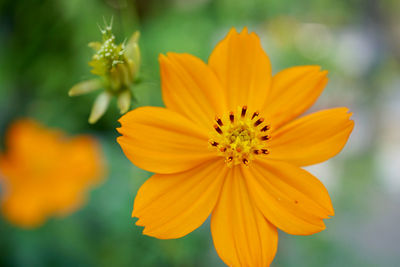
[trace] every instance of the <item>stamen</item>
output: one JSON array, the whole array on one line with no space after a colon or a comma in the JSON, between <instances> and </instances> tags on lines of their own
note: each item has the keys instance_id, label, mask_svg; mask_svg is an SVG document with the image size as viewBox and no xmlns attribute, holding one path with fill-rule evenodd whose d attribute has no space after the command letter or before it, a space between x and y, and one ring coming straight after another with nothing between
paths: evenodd
<instances>
[{"instance_id":1,"label":"stamen","mask_svg":"<svg viewBox=\"0 0 400 267\"><path fill-rule=\"evenodd\" d=\"M249 109L245 105L223 116L217 115L216 114L213 126L216 132L213 132L209 141L210 147L214 148L218 155L223 157L226 164L229 168L235 165L242 165L249 166L253 160L259 157L263 157L271 153L268 147L268 141L272 138L268 131L271 127L265 120L259 112Z\"/></svg>"},{"instance_id":2,"label":"stamen","mask_svg":"<svg viewBox=\"0 0 400 267\"><path fill-rule=\"evenodd\" d=\"M266 141L264 140L269 140L270 138L270 136L266 135L267 136L263 136L262 135L261 140Z\"/></svg>"},{"instance_id":3,"label":"stamen","mask_svg":"<svg viewBox=\"0 0 400 267\"><path fill-rule=\"evenodd\" d=\"M262 149L262 153L265 154L269 154L269 151L266 149Z\"/></svg>"},{"instance_id":4,"label":"stamen","mask_svg":"<svg viewBox=\"0 0 400 267\"><path fill-rule=\"evenodd\" d=\"M222 130L219 128L217 124L215 124L214 127L216 131L220 134L222 134Z\"/></svg>"},{"instance_id":5,"label":"stamen","mask_svg":"<svg viewBox=\"0 0 400 267\"><path fill-rule=\"evenodd\" d=\"M234 121L234 116L233 112L230 112L229 118L232 124Z\"/></svg>"},{"instance_id":6,"label":"stamen","mask_svg":"<svg viewBox=\"0 0 400 267\"><path fill-rule=\"evenodd\" d=\"M251 119L253 120L253 119L259 115L259 112L254 112Z\"/></svg>"},{"instance_id":7,"label":"stamen","mask_svg":"<svg viewBox=\"0 0 400 267\"><path fill-rule=\"evenodd\" d=\"M243 106L242 108L241 115L242 118L245 117L247 109L247 106Z\"/></svg>"},{"instance_id":8,"label":"stamen","mask_svg":"<svg viewBox=\"0 0 400 267\"><path fill-rule=\"evenodd\" d=\"M262 131L264 132L270 129L269 125L264 126L261 130Z\"/></svg>"},{"instance_id":9,"label":"stamen","mask_svg":"<svg viewBox=\"0 0 400 267\"><path fill-rule=\"evenodd\" d=\"M257 126L261 124L264 120L264 118L261 118L257 120L254 124L254 126Z\"/></svg>"},{"instance_id":10,"label":"stamen","mask_svg":"<svg viewBox=\"0 0 400 267\"><path fill-rule=\"evenodd\" d=\"M217 146L220 144L218 142L212 141L211 144L213 146Z\"/></svg>"},{"instance_id":11,"label":"stamen","mask_svg":"<svg viewBox=\"0 0 400 267\"><path fill-rule=\"evenodd\" d=\"M223 123L221 119L222 118L216 117L216 122L217 122L219 126L223 126Z\"/></svg>"}]
</instances>

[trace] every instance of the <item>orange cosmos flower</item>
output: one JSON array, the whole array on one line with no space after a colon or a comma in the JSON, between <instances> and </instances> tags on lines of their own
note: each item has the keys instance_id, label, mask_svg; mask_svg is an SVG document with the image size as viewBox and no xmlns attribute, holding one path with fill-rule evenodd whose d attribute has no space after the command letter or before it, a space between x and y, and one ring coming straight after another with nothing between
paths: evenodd
<instances>
[{"instance_id":1,"label":"orange cosmos flower","mask_svg":"<svg viewBox=\"0 0 400 267\"><path fill-rule=\"evenodd\" d=\"M15 224L25 227L39 226L51 215L61 216L69 214L79 208L82 204L87 188L99 182L103 172L100 147L92 137L86 136L80 136L73 138L66 138L62 132L47 129L30 120L20 120L12 125L6 136L7 153L0 156L0 180L3 184L2 201L2 211L5 217Z\"/></svg>"},{"instance_id":2,"label":"orange cosmos flower","mask_svg":"<svg viewBox=\"0 0 400 267\"><path fill-rule=\"evenodd\" d=\"M262 48L258 36L244 29L239 35L233 28L224 40L219 43L211 55L207 64L192 55L169 53L160 57L163 99L167 108L143 107L130 112L120 119L122 127L118 129L122 136L117 139L126 156L136 165L155 174L142 185L137 194L132 215L139 218L137 225L144 226L144 234L162 239L179 238L198 228L211 213L211 230L215 247L220 257L228 266L268 266L276 253L278 239L277 228L290 234L307 235L319 232L325 228L323 220L335 214L326 188L318 179L300 167L324 161L336 155L344 146L353 128L347 108L338 108L325 110L297 118L314 103L327 83L327 71L320 71L319 66L302 66L285 69L272 77L270 62Z\"/></svg>"}]
</instances>

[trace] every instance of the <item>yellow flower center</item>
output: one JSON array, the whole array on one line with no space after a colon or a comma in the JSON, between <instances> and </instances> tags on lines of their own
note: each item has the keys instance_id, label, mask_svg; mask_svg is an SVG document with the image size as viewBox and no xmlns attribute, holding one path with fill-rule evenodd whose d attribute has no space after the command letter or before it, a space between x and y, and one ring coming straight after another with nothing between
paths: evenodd
<instances>
[{"instance_id":1,"label":"yellow flower center","mask_svg":"<svg viewBox=\"0 0 400 267\"><path fill-rule=\"evenodd\" d=\"M258 156L264 156L270 153L266 144L270 137L267 133L270 128L265 122L264 118L260 117L258 112L250 113L247 110L247 106L243 106L242 108L239 107L235 113L231 112L224 117L216 117L214 127L215 131L211 135L210 144L212 148L216 149L219 155L223 156L229 167L237 164L243 164L247 166L251 160Z\"/></svg>"}]
</instances>

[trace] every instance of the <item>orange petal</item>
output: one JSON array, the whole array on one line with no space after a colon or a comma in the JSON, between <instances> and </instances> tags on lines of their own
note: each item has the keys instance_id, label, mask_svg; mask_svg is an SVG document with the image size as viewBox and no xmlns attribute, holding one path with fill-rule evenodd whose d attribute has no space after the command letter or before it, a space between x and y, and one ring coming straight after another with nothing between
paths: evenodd
<instances>
[{"instance_id":1,"label":"orange petal","mask_svg":"<svg viewBox=\"0 0 400 267\"><path fill-rule=\"evenodd\" d=\"M18 162L18 165L34 165L31 159L38 160L44 157L41 156L51 154L50 159L56 158L58 152L57 147L59 143L59 139L63 138L63 134L57 130L49 130L43 127L33 120L27 119L20 119L12 124L10 128L8 129L6 137L7 153L7 158L12 158L14 162ZM31 156L35 154L35 157Z\"/></svg>"},{"instance_id":2,"label":"orange petal","mask_svg":"<svg viewBox=\"0 0 400 267\"><path fill-rule=\"evenodd\" d=\"M175 111L183 115L194 122L202 125L207 128L212 127L213 120L216 115L222 115L226 108L225 99L222 97L224 92L220 83L212 71L203 61L196 57L188 54L184 54L168 53L167 56L161 55L159 57L161 72L161 81L162 85L163 99L167 108Z\"/></svg>"},{"instance_id":3,"label":"orange petal","mask_svg":"<svg viewBox=\"0 0 400 267\"><path fill-rule=\"evenodd\" d=\"M211 228L214 244L218 254L225 263L229 266L269 266L273 259L277 250L278 236L276 227L266 220L251 198L245 181L246 177L241 172L241 167L238 166L231 169L224 183L220 198L215 209L212 214L211 223Z\"/></svg>"},{"instance_id":4,"label":"orange petal","mask_svg":"<svg viewBox=\"0 0 400 267\"><path fill-rule=\"evenodd\" d=\"M267 55L263 50L258 36L254 33L248 33L246 27L240 34L233 28L224 39L216 46L209 59L208 65L214 70L225 89L229 110L235 111L237 107L247 105L253 110L260 109L264 103L270 88L271 78L271 68L269 59Z\"/></svg>"},{"instance_id":5,"label":"orange petal","mask_svg":"<svg viewBox=\"0 0 400 267\"><path fill-rule=\"evenodd\" d=\"M246 181L254 201L267 219L277 227L290 234L305 235L316 233L325 229L325 226L322 219L326 218L330 215L334 215L333 209L329 195L323 184L316 178L306 171L296 166L287 163L276 161L269 160L265 161L256 161L248 168L243 169L246 177Z\"/></svg>"},{"instance_id":6,"label":"orange petal","mask_svg":"<svg viewBox=\"0 0 400 267\"><path fill-rule=\"evenodd\" d=\"M88 185L95 184L101 181L106 171L105 161L103 158L100 144L93 137L86 135L80 135L65 142L63 152L65 159L58 167L60 172L67 173L71 176L70 181L74 180L78 183ZM71 170L68 166L81 166L78 168Z\"/></svg>"},{"instance_id":7,"label":"orange petal","mask_svg":"<svg viewBox=\"0 0 400 267\"><path fill-rule=\"evenodd\" d=\"M305 166L322 162L334 156L341 151L346 143L355 123L350 119L351 113L348 113L348 108L335 108L333 109L325 110L314 113L295 120L272 133L272 137L269 142L270 148L270 153L269 158L289 162L298 166Z\"/></svg>"},{"instance_id":8,"label":"orange petal","mask_svg":"<svg viewBox=\"0 0 400 267\"><path fill-rule=\"evenodd\" d=\"M104 172L104 163L101 157L102 153L99 145L91 136L79 136L72 138L66 137L62 132L48 129L33 121L24 119L13 123L7 133L7 152L4 156L0 156L0 176L4 174L4 188L2 198L2 209L6 217L13 223L26 227L34 227L40 225L51 215L66 215L82 206L85 194L89 186L98 183Z\"/></svg>"},{"instance_id":9,"label":"orange petal","mask_svg":"<svg viewBox=\"0 0 400 267\"><path fill-rule=\"evenodd\" d=\"M117 130L123 135L117 139L127 157L136 165L141 168L152 172L161 173L173 173L187 170L196 166L216 155L215 152L208 149L208 135L207 131L176 112L164 108L154 107L140 107L126 114L119 120L122 126Z\"/></svg>"},{"instance_id":10,"label":"orange petal","mask_svg":"<svg viewBox=\"0 0 400 267\"><path fill-rule=\"evenodd\" d=\"M11 222L16 225L26 228L32 228L40 226L45 220L48 214L48 210L46 209L46 205L43 201L43 196L39 196L36 192L33 193L21 190L18 190L7 196L2 199L2 212L5 217Z\"/></svg>"},{"instance_id":11,"label":"orange petal","mask_svg":"<svg viewBox=\"0 0 400 267\"><path fill-rule=\"evenodd\" d=\"M283 70L277 74L272 79L272 83L271 90L264 108L265 116L270 119L273 128L277 128L289 121L297 117L307 110L317 99L323 90L328 81L327 75L327 71L320 71L320 66L298 66Z\"/></svg>"},{"instance_id":12,"label":"orange petal","mask_svg":"<svg viewBox=\"0 0 400 267\"><path fill-rule=\"evenodd\" d=\"M162 239L179 238L191 232L200 226L207 218L214 207L220 193L220 190L226 174L227 168L222 160L218 160L204 163L194 168L184 172L173 174L156 174L146 181L139 190L135 200L134 209L132 215L139 218L136 224L141 226L145 226L144 234Z\"/></svg>"}]
</instances>

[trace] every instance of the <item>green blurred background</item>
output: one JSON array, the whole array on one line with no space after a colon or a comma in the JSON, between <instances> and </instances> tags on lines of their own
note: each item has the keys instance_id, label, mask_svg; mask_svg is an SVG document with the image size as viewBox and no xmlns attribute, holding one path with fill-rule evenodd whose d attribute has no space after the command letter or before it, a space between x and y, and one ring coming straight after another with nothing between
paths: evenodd
<instances>
[{"instance_id":1,"label":"green blurred background","mask_svg":"<svg viewBox=\"0 0 400 267\"><path fill-rule=\"evenodd\" d=\"M318 64L329 71L330 83L313 110L337 106L347 106L354 112L355 128L349 142L341 154L328 162L307 168L324 182L330 192L336 212L335 217L327 222L327 230L312 236L290 236L280 231L279 249L272 266L399 266L400 258L400 207L400 2L396 0L379 1L369 0L308 0L304 1L256 0L175 0L171 1L153 0L132 1L116 0L0 0L0 124L1 150L4 150L4 133L10 122L21 117L31 117L50 127L63 129L70 134L91 133L100 140L108 163L108 177L103 184L91 191L86 205L69 217L51 219L38 229L24 230L11 225L0 214L0 266L224 266L213 247L208 220L203 226L186 237L176 240L158 240L143 235L130 216L135 195L138 188L151 174L134 167L125 157L116 141L119 114L114 102L103 118L95 126L87 123L91 105L97 93L75 98L68 97L67 92L76 83L92 77L88 64L93 52L86 43L102 39L97 24L114 17L114 32L120 43L137 29L141 31L140 45L143 59L140 77L142 82L134 88L137 106L147 105L162 106L159 79L158 54L170 51L191 53L206 60L217 42L222 39L232 26L240 29L245 26L258 33L273 65L273 72L295 65Z\"/></svg>"}]
</instances>

